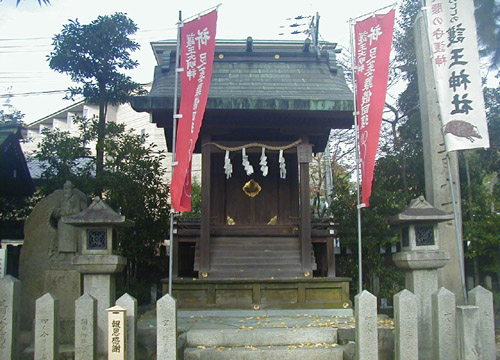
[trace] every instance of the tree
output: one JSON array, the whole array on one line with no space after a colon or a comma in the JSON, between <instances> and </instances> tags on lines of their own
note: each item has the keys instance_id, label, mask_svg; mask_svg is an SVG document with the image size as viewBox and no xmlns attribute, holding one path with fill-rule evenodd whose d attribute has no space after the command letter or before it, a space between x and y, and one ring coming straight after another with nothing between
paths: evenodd
<instances>
[{"instance_id":1,"label":"tree","mask_svg":"<svg viewBox=\"0 0 500 360\"><path fill-rule=\"evenodd\" d=\"M498 0L474 0L475 8L475 16L477 24L477 33L480 45L480 55L483 56L490 57L491 63L491 67L500 70L500 4Z\"/></svg>"},{"instance_id":2,"label":"tree","mask_svg":"<svg viewBox=\"0 0 500 360\"><path fill-rule=\"evenodd\" d=\"M18 110L14 110L14 111L10 113L6 113L4 110L0 110L0 124L11 123L15 123L22 124L22 119L23 119L25 115Z\"/></svg>"},{"instance_id":3,"label":"tree","mask_svg":"<svg viewBox=\"0 0 500 360\"><path fill-rule=\"evenodd\" d=\"M142 136L125 129L124 125L111 122L106 123L106 138L103 149L105 154L104 173L100 179L96 179L95 172L97 160L88 147L89 142L97 141L98 120L75 118L74 122L79 126L79 135L74 136L67 132L56 129L47 129L43 131L44 137L32 157L40 162L42 170L41 178L45 180L40 192L46 195L61 187L68 180L85 193L91 192L99 181L104 199L110 206L135 222L135 226L121 232L119 248L120 253L128 258L127 273L127 287L140 283L150 283L165 274L165 265L159 257L155 256L159 243L168 237L170 207L167 205L168 187L165 183L165 169L160 165L165 155L163 151L159 151L154 144L147 144L147 136Z\"/></svg>"},{"instance_id":4,"label":"tree","mask_svg":"<svg viewBox=\"0 0 500 360\"><path fill-rule=\"evenodd\" d=\"M131 80L131 78L119 71L134 69L139 63L131 58L131 53L139 48L139 44L130 38L137 30L136 24L123 13L116 13L110 16L101 16L87 25L83 25L76 19L63 26L61 33L53 37L53 43L54 49L48 57L50 68L58 72L68 74L78 86L68 88L69 92L66 97L72 99L78 95L83 95L88 103L97 104L99 108L96 151L97 156L96 165L96 176L100 179L104 168L104 151L106 114L108 104L115 105L126 102L130 94L141 89L140 85ZM96 191L100 194L100 186L98 181Z\"/></svg>"}]
</instances>

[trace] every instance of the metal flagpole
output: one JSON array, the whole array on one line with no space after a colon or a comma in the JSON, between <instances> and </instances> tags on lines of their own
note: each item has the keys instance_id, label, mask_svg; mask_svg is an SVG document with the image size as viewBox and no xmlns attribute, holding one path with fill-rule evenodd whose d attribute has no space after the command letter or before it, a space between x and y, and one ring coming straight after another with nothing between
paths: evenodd
<instances>
[{"instance_id":1,"label":"metal flagpole","mask_svg":"<svg viewBox=\"0 0 500 360\"><path fill-rule=\"evenodd\" d=\"M182 17L182 13L183 12L179 11L179 17L177 38L176 57L175 73L174 88L173 111L173 124L172 147L172 160L171 164L172 170L171 175L173 179L174 170L176 163L175 157L176 151L176 141L177 123L177 119L182 118L182 114L177 114L178 81L179 72L183 72L183 68L179 68L180 56L180 51L181 29L183 25ZM173 252L174 244L174 210L171 206L170 213L170 238L169 261L169 277L168 292L171 297L172 295Z\"/></svg>"},{"instance_id":2,"label":"metal flagpole","mask_svg":"<svg viewBox=\"0 0 500 360\"><path fill-rule=\"evenodd\" d=\"M362 283L362 244L361 221L361 209L365 205L360 203L360 164L359 141L359 133L356 104L356 98L357 86L355 76L356 67L355 63L354 30L354 20L350 19L350 32L351 54L352 79L353 89L354 113L353 111L354 119L355 136L356 170L356 178L357 210L357 219L358 241L358 293L361 293L363 288Z\"/></svg>"},{"instance_id":3,"label":"metal flagpole","mask_svg":"<svg viewBox=\"0 0 500 360\"><path fill-rule=\"evenodd\" d=\"M356 176L357 210L358 245L358 290L360 294L363 288L362 283L362 242L361 219L361 209L367 206L364 203L360 204L360 159L359 138L358 115L356 107L356 98L357 86L355 76L356 67L355 58L355 49L354 28L355 20L365 17L374 15L375 13L388 8L393 8L397 6L397 2L384 7L349 20L350 28L351 58L353 88L354 110L353 114L354 116L354 120L356 148Z\"/></svg>"}]
</instances>

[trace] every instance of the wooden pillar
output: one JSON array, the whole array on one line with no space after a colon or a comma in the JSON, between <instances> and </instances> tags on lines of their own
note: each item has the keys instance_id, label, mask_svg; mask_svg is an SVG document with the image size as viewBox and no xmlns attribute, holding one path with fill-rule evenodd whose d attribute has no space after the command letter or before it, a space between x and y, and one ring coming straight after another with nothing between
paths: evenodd
<instances>
[{"instance_id":1,"label":"wooden pillar","mask_svg":"<svg viewBox=\"0 0 500 360\"><path fill-rule=\"evenodd\" d=\"M299 235L301 247L301 258L302 270L305 277L312 277L311 250L312 252L311 235L311 224L310 203L309 170L309 164L312 160L312 145L308 143L308 139L303 137L302 142L297 148L298 161L299 165L300 189L300 212Z\"/></svg>"},{"instance_id":2,"label":"wooden pillar","mask_svg":"<svg viewBox=\"0 0 500 360\"><path fill-rule=\"evenodd\" d=\"M211 185L210 187L211 171L211 146L206 144L210 142L210 136L205 134L202 137L202 182L201 213L200 238L199 251L200 249L199 276L201 278L206 278L210 267L210 214L210 193Z\"/></svg>"},{"instance_id":3,"label":"wooden pillar","mask_svg":"<svg viewBox=\"0 0 500 360\"><path fill-rule=\"evenodd\" d=\"M333 238L329 238L328 237L326 249L327 247L327 258L328 264L327 277L332 278L336 277L335 260L335 247L334 240Z\"/></svg>"}]
</instances>

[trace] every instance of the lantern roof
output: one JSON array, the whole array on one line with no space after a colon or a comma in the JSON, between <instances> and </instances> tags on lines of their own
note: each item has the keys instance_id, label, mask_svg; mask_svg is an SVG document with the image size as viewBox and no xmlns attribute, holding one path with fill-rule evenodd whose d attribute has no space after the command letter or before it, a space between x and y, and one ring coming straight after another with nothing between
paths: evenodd
<instances>
[{"instance_id":1,"label":"lantern roof","mask_svg":"<svg viewBox=\"0 0 500 360\"><path fill-rule=\"evenodd\" d=\"M79 213L72 215L62 217L63 223L79 226L94 225L105 225L117 227L130 227L134 225L134 222L126 219L124 215L122 215L115 211L99 197L95 197L93 201L89 207Z\"/></svg>"},{"instance_id":2,"label":"lantern roof","mask_svg":"<svg viewBox=\"0 0 500 360\"><path fill-rule=\"evenodd\" d=\"M424 196L419 196L418 198L411 200L407 208L400 213L392 217L387 222L392 225L397 225L406 223L421 222L441 222L451 220L453 219L453 215L438 209L425 200Z\"/></svg>"}]
</instances>

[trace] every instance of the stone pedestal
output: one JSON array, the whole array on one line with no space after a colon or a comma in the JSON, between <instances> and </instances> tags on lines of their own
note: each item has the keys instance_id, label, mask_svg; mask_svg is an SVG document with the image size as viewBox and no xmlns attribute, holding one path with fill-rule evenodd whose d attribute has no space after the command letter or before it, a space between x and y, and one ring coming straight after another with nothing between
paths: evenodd
<instances>
[{"instance_id":1,"label":"stone pedestal","mask_svg":"<svg viewBox=\"0 0 500 360\"><path fill-rule=\"evenodd\" d=\"M116 299L115 282L115 274L122 271L127 262L126 258L115 255L80 255L74 257L72 263L83 276L83 284L84 292L90 295L97 300L97 354L105 354L107 350L107 309L113 306Z\"/></svg>"},{"instance_id":2,"label":"stone pedestal","mask_svg":"<svg viewBox=\"0 0 500 360\"><path fill-rule=\"evenodd\" d=\"M438 278L437 269L446 265L450 257L447 252L437 250L433 251L404 251L393 255L393 260L398 268L405 269L405 278L406 288L418 297L418 316L419 359L433 359L433 355L432 346L433 342L432 321L432 294L438 291Z\"/></svg>"}]
</instances>

